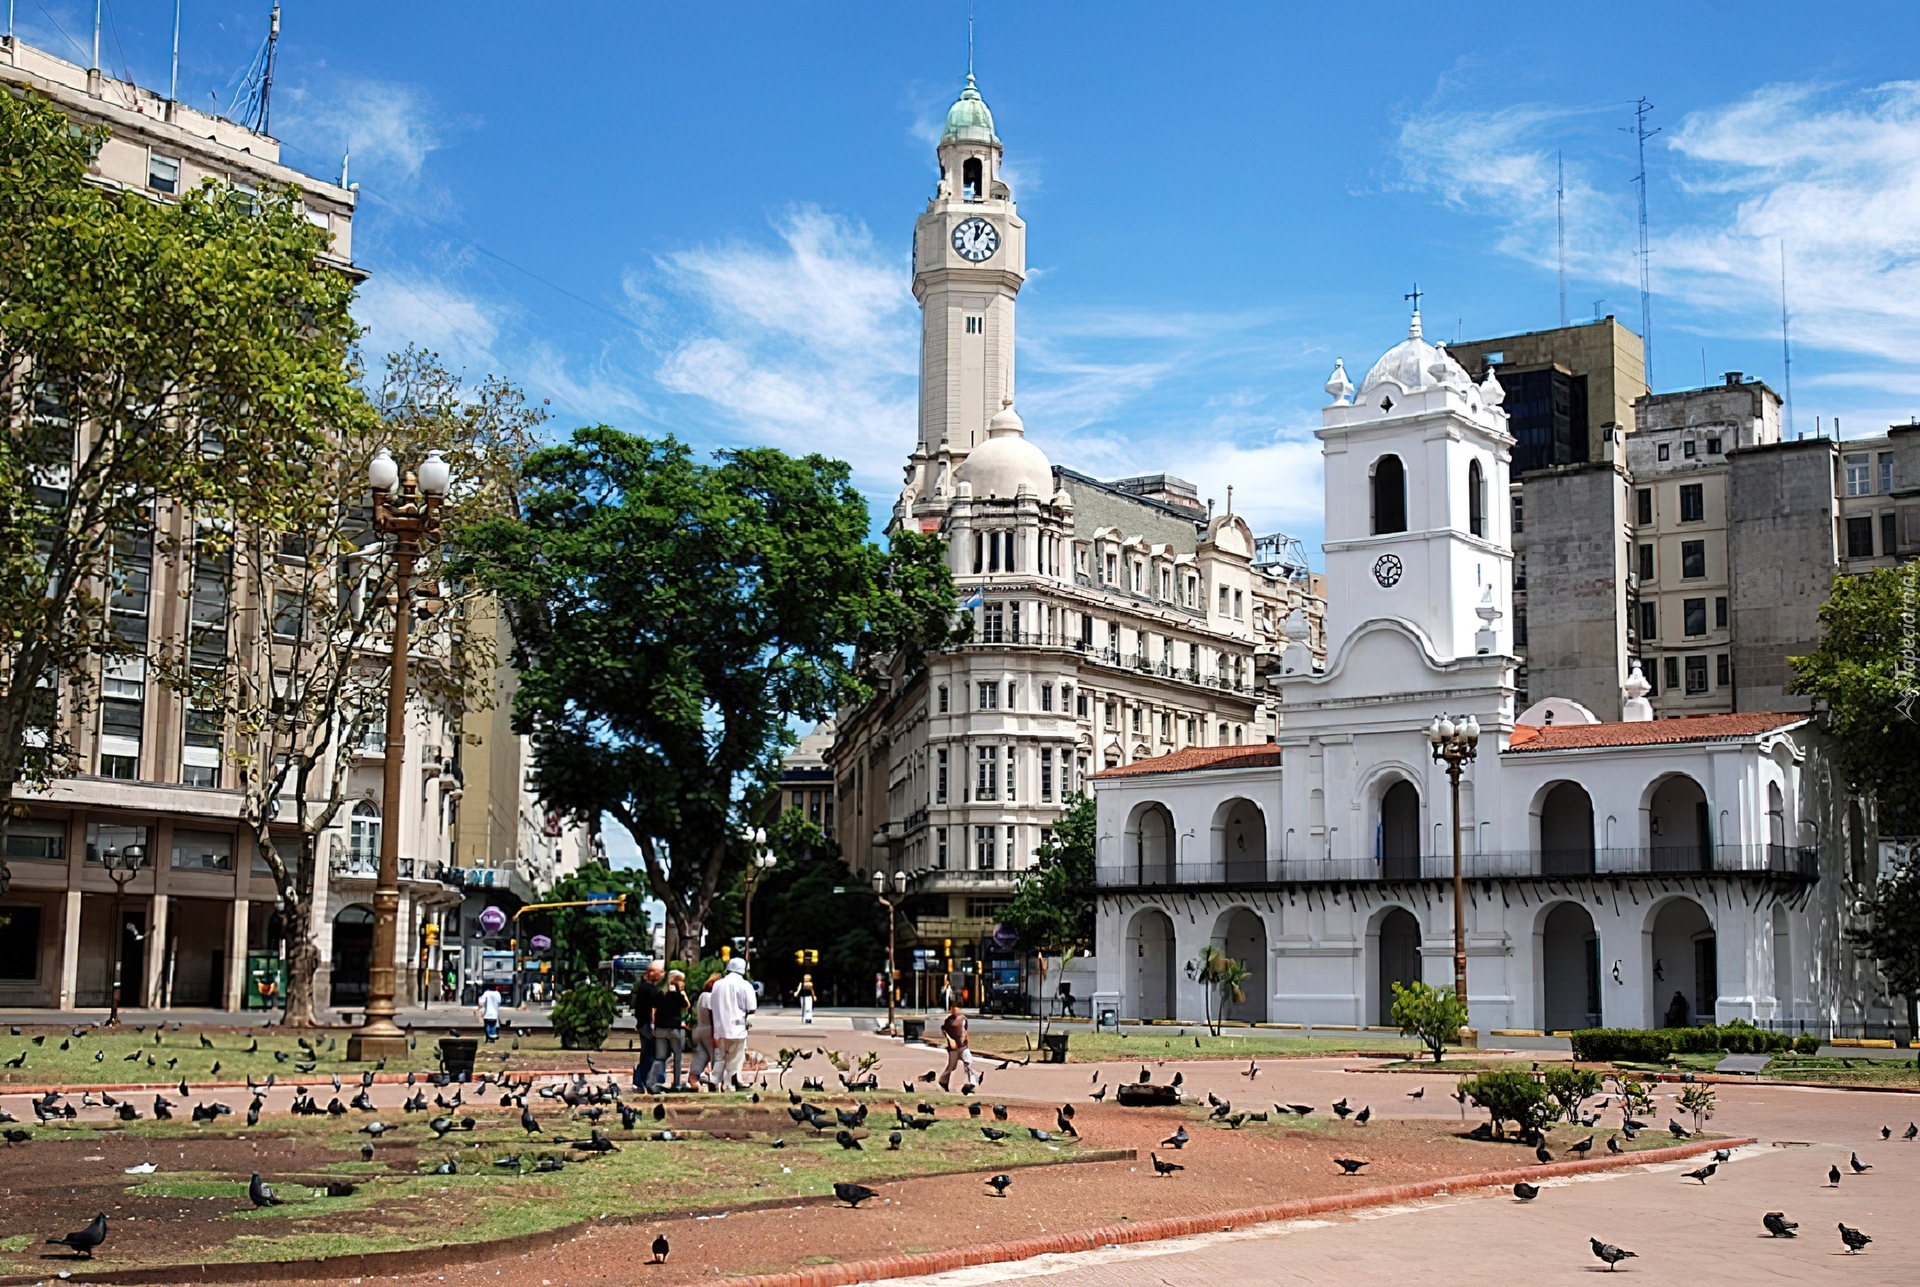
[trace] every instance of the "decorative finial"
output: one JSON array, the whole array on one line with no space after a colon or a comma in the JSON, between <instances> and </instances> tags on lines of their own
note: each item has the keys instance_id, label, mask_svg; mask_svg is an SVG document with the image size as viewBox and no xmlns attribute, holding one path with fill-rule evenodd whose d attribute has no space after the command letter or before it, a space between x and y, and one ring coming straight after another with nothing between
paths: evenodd
<instances>
[{"instance_id":1,"label":"decorative finial","mask_svg":"<svg viewBox=\"0 0 1920 1287\"><path fill-rule=\"evenodd\" d=\"M1489 364L1479 387L1482 400L1488 408L1498 408L1504 403L1505 397L1504 387L1500 383L1496 376L1493 365Z\"/></svg>"},{"instance_id":2,"label":"decorative finial","mask_svg":"<svg viewBox=\"0 0 1920 1287\"><path fill-rule=\"evenodd\" d=\"M1344 368L1343 359L1336 359L1336 366L1325 387L1326 392L1334 399L1334 405L1345 405L1349 404L1354 387Z\"/></svg>"}]
</instances>

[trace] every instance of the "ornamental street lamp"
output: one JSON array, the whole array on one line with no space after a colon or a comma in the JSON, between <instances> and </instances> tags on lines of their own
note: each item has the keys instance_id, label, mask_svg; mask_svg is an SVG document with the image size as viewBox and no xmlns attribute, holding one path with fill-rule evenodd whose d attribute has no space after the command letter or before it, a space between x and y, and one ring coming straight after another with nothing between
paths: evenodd
<instances>
[{"instance_id":1,"label":"ornamental street lamp","mask_svg":"<svg viewBox=\"0 0 1920 1287\"><path fill-rule=\"evenodd\" d=\"M777 858L766 845L766 833L763 827L745 830L743 836L750 848L749 862L743 877L745 899L743 917L744 942L742 954L751 969L753 946L751 924L754 890L759 879L776 864Z\"/></svg>"},{"instance_id":2,"label":"ornamental street lamp","mask_svg":"<svg viewBox=\"0 0 1920 1287\"><path fill-rule=\"evenodd\" d=\"M890 875L876 870L872 875L872 882L877 896L887 909L889 921L886 993L888 1010L886 1032L893 1032L895 1015L894 994L896 943L896 908L898 900L905 894L909 880L907 873L898 870ZM890 887L894 892L894 898L888 899L887 892Z\"/></svg>"},{"instance_id":3,"label":"ornamental street lamp","mask_svg":"<svg viewBox=\"0 0 1920 1287\"><path fill-rule=\"evenodd\" d=\"M1470 715L1457 719L1442 715L1435 718L1427 731L1434 761L1446 765L1450 783L1453 824L1454 982L1455 994L1465 1009L1467 1003L1467 952L1464 910L1464 887L1461 830L1460 791L1461 765L1476 758L1480 729L1476 718ZM1467 1030L1471 1030L1470 1016Z\"/></svg>"},{"instance_id":4,"label":"ornamental street lamp","mask_svg":"<svg viewBox=\"0 0 1920 1287\"><path fill-rule=\"evenodd\" d=\"M102 856L103 865L115 885L113 923L115 928L111 1007L105 1026L113 1027L119 1024L119 1010L122 999L122 977L125 928L122 918L123 892L143 864L146 849L138 844L120 848L107 847Z\"/></svg>"},{"instance_id":5,"label":"ornamental street lamp","mask_svg":"<svg viewBox=\"0 0 1920 1287\"><path fill-rule=\"evenodd\" d=\"M374 528L394 538L395 587L383 783L381 842L374 905L373 957L369 972L368 1000L362 1027L350 1037L347 1056L352 1062L405 1057L406 1037L395 1023L400 818L401 814L409 633L414 566L423 542L438 535L444 497L450 483L450 468L438 450L428 452L417 473L402 475L387 449L381 449L370 463L368 474L374 502Z\"/></svg>"}]
</instances>

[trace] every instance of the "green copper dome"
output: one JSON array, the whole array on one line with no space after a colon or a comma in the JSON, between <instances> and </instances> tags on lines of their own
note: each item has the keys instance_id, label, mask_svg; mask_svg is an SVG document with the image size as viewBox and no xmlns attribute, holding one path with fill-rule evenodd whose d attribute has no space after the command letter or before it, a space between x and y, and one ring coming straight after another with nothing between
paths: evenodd
<instances>
[{"instance_id":1,"label":"green copper dome","mask_svg":"<svg viewBox=\"0 0 1920 1287\"><path fill-rule=\"evenodd\" d=\"M996 143L992 114L977 90L973 75L969 73L963 90L947 114L941 143L961 142Z\"/></svg>"}]
</instances>

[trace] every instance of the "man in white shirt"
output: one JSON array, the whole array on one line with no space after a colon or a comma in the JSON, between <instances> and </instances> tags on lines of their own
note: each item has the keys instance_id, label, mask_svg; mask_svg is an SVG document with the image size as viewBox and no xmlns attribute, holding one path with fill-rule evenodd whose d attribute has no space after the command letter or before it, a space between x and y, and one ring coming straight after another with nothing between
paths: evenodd
<instances>
[{"instance_id":1,"label":"man in white shirt","mask_svg":"<svg viewBox=\"0 0 1920 1287\"><path fill-rule=\"evenodd\" d=\"M740 1089L739 1079L744 1063L748 1032L746 1019L757 1007L757 998L753 986L745 979L746 961L737 957L729 961L726 974L716 982L710 995L714 1038L722 1069L720 1084L723 1089Z\"/></svg>"},{"instance_id":2,"label":"man in white shirt","mask_svg":"<svg viewBox=\"0 0 1920 1287\"><path fill-rule=\"evenodd\" d=\"M477 1014L484 1027L485 1037L489 1043L494 1042L498 1035L502 998L495 984L488 983L478 999Z\"/></svg>"}]
</instances>

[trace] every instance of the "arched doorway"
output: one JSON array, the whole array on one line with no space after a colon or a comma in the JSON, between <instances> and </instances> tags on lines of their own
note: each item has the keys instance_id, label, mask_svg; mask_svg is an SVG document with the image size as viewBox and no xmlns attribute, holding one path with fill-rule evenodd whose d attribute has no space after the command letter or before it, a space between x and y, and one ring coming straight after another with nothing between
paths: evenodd
<instances>
[{"instance_id":1,"label":"arched doorway","mask_svg":"<svg viewBox=\"0 0 1920 1287\"><path fill-rule=\"evenodd\" d=\"M1235 1003L1229 993L1216 997L1216 1004L1222 1017L1249 1022L1268 1022L1267 1003L1267 944L1265 924L1256 912L1244 907L1231 910L1217 922L1213 938L1215 946L1228 958L1242 963L1249 972L1241 987L1244 1001Z\"/></svg>"},{"instance_id":2,"label":"arched doorway","mask_svg":"<svg viewBox=\"0 0 1920 1287\"><path fill-rule=\"evenodd\" d=\"M1129 994L1133 1019L1173 1019L1176 994L1174 981L1175 953L1173 924L1165 913L1156 909L1144 909L1136 914L1128 928L1126 954L1132 969Z\"/></svg>"},{"instance_id":3,"label":"arched doorway","mask_svg":"<svg viewBox=\"0 0 1920 1287\"><path fill-rule=\"evenodd\" d=\"M1137 882L1144 885L1172 883L1174 863L1174 837L1172 820L1165 808L1157 804L1149 804L1142 807L1137 814L1133 839L1133 853L1129 855Z\"/></svg>"},{"instance_id":4,"label":"arched doorway","mask_svg":"<svg viewBox=\"0 0 1920 1287\"><path fill-rule=\"evenodd\" d=\"M372 958L374 917L371 908L356 904L344 908L334 919L332 930L330 985L330 1005L335 1008L359 1007L365 1004L368 996L370 967Z\"/></svg>"},{"instance_id":5,"label":"arched doorway","mask_svg":"<svg viewBox=\"0 0 1920 1287\"><path fill-rule=\"evenodd\" d=\"M1372 504L1371 525L1373 534L1388 534L1407 531L1407 505L1405 471L1399 456L1387 455L1374 462L1371 493Z\"/></svg>"},{"instance_id":6,"label":"arched doorway","mask_svg":"<svg viewBox=\"0 0 1920 1287\"><path fill-rule=\"evenodd\" d=\"M1386 879L1417 879L1420 874L1420 804L1418 790L1410 781L1401 778L1389 787L1382 797L1377 849L1382 867L1382 877Z\"/></svg>"},{"instance_id":7,"label":"arched doorway","mask_svg":"<svg viewBox=\"0 0 1920 1287\"><path fill-rule=\"evenodd\" d=\"M1263 812L1251 801L1241 797L1225 801L1217 810L1213 825L1215 852L1225 879L1230 883L1246 884L1264 881L1267 875L1267 851L1266 826Z\"/></svg>"},{"instance_id":8,"label":"arched doorway","mask_svg":"<svg viewBox=\"0 0 1920 1287\"><path fill-rule=\"evenodd\" d=\"M1670 900L1659 908L1652 921L1650 975L1653 985L1652 1026L1684 1026L1714 1022L1718 991L1716 939L1711 921L1699 903L1684 897Z\"/></svg>"},{"instance_id":9,"label":"arched doorway","mask_svg":"<svg viewBox=\"0 0 1920 1287\"><path fill-rule=\"evenodd\" d=\"M1541 941L1543 989L1543 1029L1549 1033L1601 1026L1599 939L1591 916L1580 903L1561 902L1550 909L1543 923Z\"/></svg>"},{"instance_id":10,"label":"arched doorway","mask_svg":"<svg viewBox=\"0 0 1920 1287\"><path fill-rule=\"evenodd\" d=\"M1649 808L1649 837L1651 869L1656 872L1695 872L1711 870L1711 830L1709 808L1704 791L1691 777L1676 774L1660 782L1653 793Z\"/></svg>"},{"instance_id":11,"label":"arched doorway","mask_svg":"<svg viewBox=\"0 0 1920 1287\"><path fill-rule=\"evenodd\" d=\"M1545 876L1593 874L1594 869L1594 834L1592 801L1584 788L1576 782L1561 782L1551 788L1542 802L1540 818L1541 872Z\"/></svg>"},{"instance_id":12,"label":"arched doorway","mask_svg":"<svg viewBox=\"0 0 1920 1287\"><path fill-rule=\"evenodd\" d=\"M1403 908L1395 907L1385 913L1379 924L1378 934L1377 969L1378 1002L1375 1022L1382 1026L1393 1026L1394 983L1407 986L1421 978L1420 950L1421 930L1415 915Z\"/></svg>"}]
</instances>

